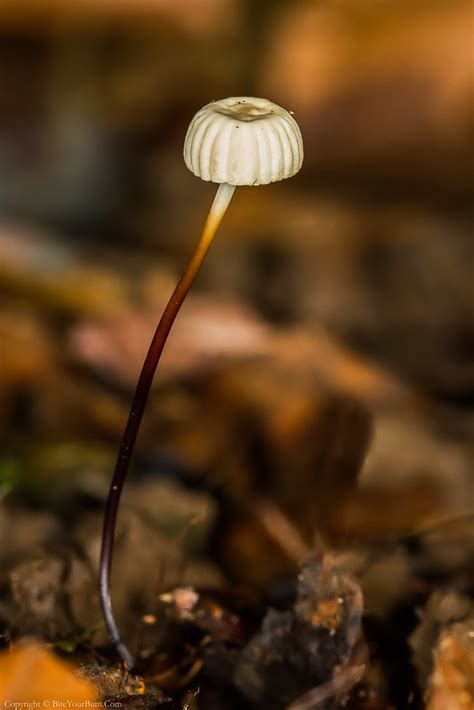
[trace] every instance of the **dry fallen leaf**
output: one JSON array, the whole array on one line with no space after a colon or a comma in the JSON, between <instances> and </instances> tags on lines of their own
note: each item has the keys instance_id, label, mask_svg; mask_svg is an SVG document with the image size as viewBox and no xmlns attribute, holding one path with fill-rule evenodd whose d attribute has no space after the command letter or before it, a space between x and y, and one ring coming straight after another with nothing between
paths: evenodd
<instances>
[{"instance_id":1,"label":"dry fallen leaf","mask_svg":"<svg viewBox=\"0 0 474 710\"><path fill-rule=\"evenodd\" d=\"M427 710L472 710L474 699L474 646L471 620L464 625L455 625L441 635L434 653L435 664L433 674L429 680Z\"/></svg>"},{"instance_id":2,"label":"dry fallen leaf","mask_svg":"<svg viewBox=\"0 0 474 710\"><path fill-rule=\"evenodd\" d=\"M93 704L94 707L102 707L97 690L90 682L77 676L72 665L60 659L33 640L29 640L17 646L12 652L5 652L0 655L0 701L6 708L8 703L19 702L51 702L56 701L64 704L72 701Z\"/></svg>"}]
</instances>

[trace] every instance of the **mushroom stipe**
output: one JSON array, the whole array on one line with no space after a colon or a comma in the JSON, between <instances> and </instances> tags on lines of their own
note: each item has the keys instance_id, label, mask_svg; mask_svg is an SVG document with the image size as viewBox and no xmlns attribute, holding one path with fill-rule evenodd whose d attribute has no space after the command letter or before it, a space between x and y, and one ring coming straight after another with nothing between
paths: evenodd
<instances>
[{"instance_id":1,"label":"mushroom stipe","mask_svg":"<svg viewBox=\"0 0 474 710\"><path fill-rule=\"evenodd\" d=\"M261 185L291 177L300 170L303 159L303 147L301 134L297 123L289 112L265 99L250 97L233 97L209 103L195 115L187 132L184 145L184 159L187 166L193 173L204 180L220 183L200 238L187 267L170 298L156 329L140 374L123 435L105 508L99 568L99 590L102 612L109 636L119 656L130 671L135 670L135 660L122 639L113 613L110 592L110 580L117 513L123 487L156 369L171 329L181 307L199 271L229 204L237 185Z\"/></svg>"}]
</instances>

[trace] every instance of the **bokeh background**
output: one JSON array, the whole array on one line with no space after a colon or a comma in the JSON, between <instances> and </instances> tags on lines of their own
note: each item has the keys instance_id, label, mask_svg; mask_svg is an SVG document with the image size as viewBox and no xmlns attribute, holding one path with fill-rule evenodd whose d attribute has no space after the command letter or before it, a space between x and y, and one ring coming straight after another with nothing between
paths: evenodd
<instances>
[{"instance_id":1,"label":"bokeh background","mask_svg":"<svg viewBox=\"0 0 474 710\"><path fill-rule=\"evenodd\" d=\"M119 518L111 594L118 623L133 652L165 662L170 647L180 660L174 638L163 638L161 592L186 584L212 589L230 583L230 595L248 612L240 584L269 595L258 613L261 621L267 604L289 609L301 561L312 551L324 558L329 578L310 587L316 596L341 578L334 561L355 576L364 598L363 628L372 659L353 708L417 708L467 708L472 651L472 583L473 505L472 450L474 377L472 301L472 2L451 0L0 0L0 648L30 634L83 662L104 696L134 691L104 669L111 658L97 600L97 569L103 510L115 458L140 366L158 319L199 234L216 189L187 172L181 155L185 132L194 113L211 100L234 95L264 96L294 112L305 141L305 162L294 179L269 186L238 189L207 260L170 337L145 416ZM229 708L237 689L219 675L227 660L204 678L193 651L187 682L200 686L202 707ZM255 678L264 673L258 692L276 692L264 667L238 678L239 691L253 698ZM185 692L179 664L157 680L167 692ZM205 611L219 647L222 596ZM294 698L309 686L305 677L288 692ZM187 664L189 644L180 650ZM332 677L332 665L320 677Z\"/></svg>"},{"instance_id":2,"label":"bokeh background","mask_svg":"<svg viewBox=\"0 0 474 710\"><path fill-rule=\"evenodd\" d=\"M181 158L184 135L192 115L208 101L232 95L263 95L295 112L306 144L302 173L290 181L264 187L238 189L212 251L171 338L140 437L127 503L145 486L161 486L159 495L146 495L139 505L155 500L159 524L174 531L200 511L205 537L223 509L227 520L257 495L274 502L310 540L316 530L333 544L404 532L470 511L471 475L468 441L472 430L472 263L470 249L472 49L472 3L459 0L326 0L1 0L0 9L0 418L3 443L0 456L4 541L2 554L8 557L56 530L49 511L64 515L103 504L114 457L140 365L159 314L195 242L213 196L213 187L188 173ZM245 515L220 533L217 558L224 572L240 581L267 582L287 567L288 555L267 554L272 544ZM6 508L28 505L28 527L13 540ZM210 489L207 518L199 507ZM205 549L197 532L193 549ZM174 508L178 521L166 518Z\"/></svg>"}]
</instances>

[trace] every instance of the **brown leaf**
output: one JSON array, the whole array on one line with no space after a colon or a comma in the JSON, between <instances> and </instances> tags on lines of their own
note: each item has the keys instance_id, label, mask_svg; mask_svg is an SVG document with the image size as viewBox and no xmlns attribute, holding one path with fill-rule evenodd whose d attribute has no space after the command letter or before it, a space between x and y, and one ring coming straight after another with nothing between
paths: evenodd
<instances>
[{"instance_id":1,"label":"brown leaf","mask_svg":"<svg viewBox=\"0 0 474 710\"><path fill-rule=\"evenodd\" d=\"M472 627L456 625L451 630L442 634L435 650L435 667L429 685L427 710L471 710L474 705L474 645Z\"/></svg>"},{"instance_id":2,"label":"brown leaf","mask_svg":"<svg viewBox=\"0 0 474 710\"><path fill-rule=\"evenodd\" d=\"M5 706L7 702L33 702L56 701L64 703L68 701L98 703L93 707L101 707L97 691L89 681L80 678L75 674L73 666L59 659L34 640L28 640L17 647L11 652L4 652L0 657L0 699Z\"/></svg>"}]
</instances>

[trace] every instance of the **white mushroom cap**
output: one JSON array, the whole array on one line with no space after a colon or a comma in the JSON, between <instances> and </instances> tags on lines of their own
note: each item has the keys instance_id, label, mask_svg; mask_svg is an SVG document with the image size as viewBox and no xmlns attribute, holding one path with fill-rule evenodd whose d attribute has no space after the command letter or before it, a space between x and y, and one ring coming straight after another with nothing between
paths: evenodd
<instances>
[{"instance_id":1,"label":"white mushroom cap","mask_svg":"<svg viewBox=\"0 0 474 710\"><path fill-rule=\"evenodd\" d=\"M212 102L203 107L193 118L187 132L184 145L184 159L187 167L197 176L206 181L236 185L261 185L281 180L292 176L300 170L303 159L303 144L300 130L295 120L289 112L266 99L245 96L228 98Z\"/></svg>"}]
</instances>

